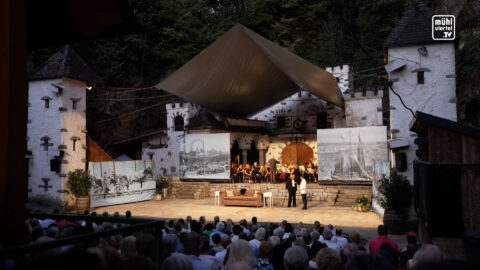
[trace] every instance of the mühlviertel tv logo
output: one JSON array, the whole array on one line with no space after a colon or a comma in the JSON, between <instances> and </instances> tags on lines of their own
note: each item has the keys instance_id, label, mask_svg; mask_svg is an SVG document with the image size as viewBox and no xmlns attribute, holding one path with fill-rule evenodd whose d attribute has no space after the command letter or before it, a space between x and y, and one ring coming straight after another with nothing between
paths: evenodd
<instances>
[{"instance_id":1,"label":"m\u00fchlviertel tv logo","mask_svg":"<svg viewBox=\"0 0 480 270\"><path fill-rule=\"evenodd\" d=\"M453 15L436 15L432 16L432 36L433 40L454 40L455 38L455 16Z\"/></svg>"}]
</instances>

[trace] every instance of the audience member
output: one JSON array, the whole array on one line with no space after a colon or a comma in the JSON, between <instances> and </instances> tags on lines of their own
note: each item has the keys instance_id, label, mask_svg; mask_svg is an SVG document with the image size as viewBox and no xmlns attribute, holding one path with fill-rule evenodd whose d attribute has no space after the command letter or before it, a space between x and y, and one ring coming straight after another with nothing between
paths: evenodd
<instances>
[{"instance_id":1,"label":"audience member","mask_svg":"<svg viewBox=\"0 0 480 270\"><path fill-rule=\"evenodd\" d=\"M255 268L257 270L274 270L273 266L270 262L271 253L272 253L274 247L273 246L270 242L266 241L260 244L259 249L257 263L256 261Z\"/></svg>"},{"instance_id":2,"label":"audience member","mask_svg":"<svg viewBox=\"0 0 480 270\"><path fill-rule=\"evenodd\" d=\"M316 257L316 261L317 269L320 270L327 270L338 269L339 265L342 265L341 260L339 254L336 250L329 248L323 248L317 253Z\"/></svg>"},{"instance_id":3,"label":"audience member","mask_svg":"<svg viewBox=\"0 0 480 270\"><path fill-rule=\"evenodd\" d=\"M324 230L323 234L324 242L327 246L327 247L335 250L339 255L340 253L341 248L339 244L333 241L332 240L333 235L331 230L332 229L328 228Z\"/></svg>"},{"instance_id":4,"label":"audience member","mask_svg":"<svg viewBox=\"0 0 480 270\"><path fill-rule=\"evenodd\" d=\"M379 225L377 229L378 237L370 240L369 247L369 252L373 254L379 251L382 244L382 243L387 242L390 244L395 252L398 252L398 247L396 243L391 240L387 237L387 228L383 225Z\"/></svg>"},{"instance_id":5,"label":"audience member","mask_svg":"<svg viewBox=\"0 0 480 270\"><path fill-rule=\"evenodd\" d=\"M284 261L284 266L286 270L302 270L307 269L308 265L308 256L306 251L303 247L297 246L293 246L289 248L288 248L285 253L283 257Z\"/></svg>"},{"instance_id":6,"label":"audience member","mask_svg":"<svg viewBox=\"0 0 480 270\"><path fill-rule=\"evenodd\" d=\"M185 255L180 253L174 253L164 260L161 266L161 270L173 270L171 269L180 270L194 270L194 267L191 261L188 256Z\"/></svg>"},{"instance_id":7,"label":"audience member","mask_svg":"<svg viewBox=\"0 0 480 270\"><path fill-rule=\"evenodd\" d=\"M184 239L183 241L184 251L191 261L195 270L212 270L216 269L215 265L214 264L210 262L206 262L200 259L199 254L200 256L201 239L200 235L195 232L191 232L186 234Z\"/></svg>"},{"instance_id":8,"label":"audience member","mask_svg":"<svg viewBox=\"0 0 480 270\"><path fill-rule=\"evenodd\" d=\"M234 263L239 262L243 262L247 263L250 267L254 267L256 263L257 260L254 255L253 250L250 244L246 241L242 239L239 239L231 244L228 250L228 254L225 259L225 266L227 267Z\"/></svg>"},{"instance_id":9,"label":"audience member","mask_svg":"<svg viewBox=\"0 0 480 270\"><path fill-rule=\"evenodd\" d=\"M410 231L407 235L407 245L403 247L400 251L399 257L400 261L400 267L404 268L405 269L409 260L412 259L413 256L416 252L420 246L417 242L417 237L415 233Z\"/></svg>"}]
</instances>

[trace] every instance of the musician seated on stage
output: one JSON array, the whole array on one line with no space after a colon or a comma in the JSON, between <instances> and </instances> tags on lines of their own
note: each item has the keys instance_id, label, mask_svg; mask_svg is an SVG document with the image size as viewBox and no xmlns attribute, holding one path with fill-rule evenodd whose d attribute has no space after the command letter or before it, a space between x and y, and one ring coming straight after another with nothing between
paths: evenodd
<instances>
[{"instance_id":1,"label":"musician seated on stage","mask_svg":"<svg viewBox=\"0 0 480 270\"><path fill-rule=\"evenodd\" d=\"M261 182L262 178L260 171L261 169L257 162L254 162L252 170L253 181L256 182Z\"/></svg>"},{"instance_id":2,"label":"musician seated on stage","mask_svg":"<svg viewBox=\"0 0 480 270\"><path fill-rule=\"evenodd\" d=\"M251 180L252 174L252 169L250 165L250 164L247 163L245 166L245 168L243 170L243 175L244 179L246 178L250 178Z\"/></svg>"},{"instance_id":3,"label":"musician seated on stage","mask_svg":"<svg viewBox=\"0 0 480 270\"><path fill-rule=\"evenodd\" d=\"M240 164L236 171L234 178L234 182L242 182L243 178L243 166L244 165Z\"/></svg>"}]
</instances>

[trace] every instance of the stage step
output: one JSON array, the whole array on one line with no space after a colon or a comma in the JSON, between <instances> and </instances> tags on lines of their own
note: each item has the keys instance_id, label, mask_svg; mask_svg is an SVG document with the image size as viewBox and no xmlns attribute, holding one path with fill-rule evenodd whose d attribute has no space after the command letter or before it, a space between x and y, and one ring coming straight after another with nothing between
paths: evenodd
<instances>
[{"instance_id":1,"label":"stage step","mask_svg":"<svg viewBox=\"0 0 480 270\"><path fill-rule=\"evenodd\" d=\"M209 197L210 185L210 183L206 182L183 182L179 184L177 189L175 193L175 197L181 199L202 199L208 197Z\"/></svg>"}]
</instances>

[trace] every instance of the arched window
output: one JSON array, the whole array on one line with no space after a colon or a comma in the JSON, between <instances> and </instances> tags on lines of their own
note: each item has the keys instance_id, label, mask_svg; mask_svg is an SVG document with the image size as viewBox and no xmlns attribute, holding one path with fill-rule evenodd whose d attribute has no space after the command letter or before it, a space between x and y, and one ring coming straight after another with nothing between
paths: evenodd
<instances>
[{"instance_id":1,"label":"arched window","mask_svg":"<svg viewBox=\"0 0 480 270\"><path fill-rule=\"evenodd\" d=\"M184 129L184 120L182 116L179 115L174 118L174 130L177 131L183 131Z\"/></svg>"}]
</instances>

